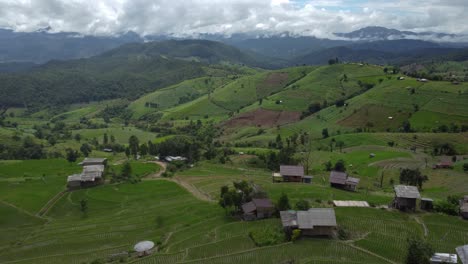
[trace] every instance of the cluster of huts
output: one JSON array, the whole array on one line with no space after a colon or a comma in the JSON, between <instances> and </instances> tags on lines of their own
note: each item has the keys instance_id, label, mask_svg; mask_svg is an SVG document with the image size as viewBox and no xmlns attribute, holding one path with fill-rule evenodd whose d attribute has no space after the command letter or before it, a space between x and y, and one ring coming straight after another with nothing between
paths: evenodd
<instances>
[{"instance_id":1,"label":"cluster of huts","mask_svg":"<svg viewBox=\"0 0 468 264\"><path fill-rule=\"evenodd\" d=\"M75 189L83 187L89 187L97 185L103 183L103 176L105 168L107 164L107 158L85 158L80 164L83 168L81 174L75 174L68 176L67 181L67 187L70 189Z\"/></svg>"},{"instance_id":2,"label":"cluster of huts","mask_svg":"<svg viewBox=\"0 0 468 264\"><path fill-rule=\"evenodd\" d=\"M305 175L303 166L280 165L280 172L273 173L272 178L273 182L294 182L311 183L314 176ZM360 181L359 178L350 177L347 173L338 171L330 171L329 182L332 187L340 188L346 190L355 191Z\"/></svg>"}]
</instances>

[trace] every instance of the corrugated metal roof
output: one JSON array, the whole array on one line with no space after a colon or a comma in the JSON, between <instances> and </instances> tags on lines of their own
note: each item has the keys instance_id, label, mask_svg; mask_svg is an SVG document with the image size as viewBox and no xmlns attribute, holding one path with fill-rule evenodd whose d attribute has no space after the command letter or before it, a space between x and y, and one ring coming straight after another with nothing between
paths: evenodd
<instances>
[{"instance_id":1,"label":"corrugated metal roof","mask_svg":"<svg viewBox=\"0 0 468 264\"><path fill-rule=\"evenodd\" d=\"M103 172L105 168L105 166L103 165L85 165L83 168L83 173L90 172Z\"/></svg>"},{"instance_id":2,"label":"corrugated metal roof","mask_svg":"<svg viewBox=\"0 0 468 264\"><path fill-rule=\"evenodd\" d=\"M308 210L309 216L313 221L314 226L336 226L336 219L335 212L333 208L312 208Z\"/></svg>"},{"instance_id":3,"label":"corrugated metal roof","mask_svg":"<svg viewBox=\"0 0 468 264\"><path fill-rule=\"evenodd\" d=\"M265 208L273 208L274 206L271 200L266 198L262 199L253 199L252 201L255 205L258 209L258 207Z\"/></svg>"},{"instance_id":4,"label":"corrugated metal roof","mask_svg":"<svg viewBox=\"0 0 468 264\"><path fill-rule=\"evenodd\" d=\"M431 263L439 263L452 264L456 264L458 263L456 254L442 253L436 253L430 258Z\"/></svg>"},{"instance_id":5,"label":"corrugated metal roof","mask_svg":"<svg viewBox=\"0 0 468 264\"><path fill-rule=\"evenodd\" d=\"M288 210L290 211L280 211L280 216L282 223L283 227L297 227L297 216L296 211L292 210Z\"/></svg>"},{"instance_id":6,"label":"corrugated metal roof","mask_svg":"<svg viewBox=\"0 0 468 264\"><path fill-rule=\"evenodd\" d=\"M463 245L465 246L460 246L456 248L456 251L462 263L463 264L468 264L468 245Z\"/></svg>"},{"instance_id":7,"label":"corrugated metal roof","mask_svg":"<svg viewBox=\"0 0 468 264\"><path fill-rule=\"evenodd\" d=\"M95 164L100 163L104 164L106 162L107 158L86 158L79 164Z\"/></svg>"},{"instance_id":8,"label":"corrugated metal roof","mask_svg":"<svg viewBox=\"0 0 468 264\"><path fill-rule=\"evenodd\" d=\"M369 206L368 202L364 201L344 201L334 200L333 202L334 206L339 207L369 207Z\"/></svg>"},{"instance_id":9,"label":"corrugated metal roof","mask_svg":"<svg viewBox=\"0 0 468 264\"><path fill-rule=\"evenodd\" d=\"M69 176L68 176L67 180L68 182L75 181L81 181L81 174L74 174Z\"/></svg>"},{"instance_id":10,"label":"corrugated metal roof","mask_svg":"<svg viewBox=\"0 0 468 264\"><path fill-rule=\"evenodd\" d=\"M420 198L420 194L417 187L413 186L397 185L393 187L394 188L396 196L400 198L407 198L418 199Z\"/></svg>"},{"instance_id":11,"label":"corrugated metal roof","mask_svg":"<svg viewBox=\"0 0 468 264\"><path fill-rule=\"evenodd\" d=\"M360 179L359 178L349 177L346 180L346 184L351 185L358 185L360 181Z\"/></svg>"},{"instance_id":12,"label":"corrugated metal roof","mask_svg":"<svg viewBox=\"0 0 468 264\"><path fill-rule=\"evenodd\" d=\"M298 211L297 214L297 219L298 227L301 229L313 229L314 225L314 219L310 217L310 215L308 211Z\"/></svg>"},{"instance_id":13,"label":"corrugated metal roof","mask_svg":"<svg viewBox=\"0 0 468 264\"><path fill-rule=\"evenodd\" d=\"M335 171L331 171L329 181L334 184L340 184L344 185L346 184L347 174L344 172Z\"/></svg>"},{"instance_id":14,"label":"corrugated metal roof","mask_svg":"<svg viewBox=\"0 0 468 264\"><path fill-rule=\"evenodd\" d=\"M464 213L468 212L468 203L464 203L461 207L460 205L460 211Z\"/></svg>"},{"instance_id":15,"label":"corrugated metal roof","mask_svg":"<svg viewBox=\"0 0 468 264\"><path fill-rule=\"evenodd\" d=\"M253 202L249 202L242 205L242 211L247 214L250 213L254 212L256 209L256 207L254 203Z\"/></svg>"},{"instance_id":16,"label":"corrugated metal roof","mask_svg":"<svg viewBox=\"0 0 468 264\"><path fill-rule=\"evenodd\" d=\"M280 174L284 176L299 176L303 177L304 175L304 170L303 166L295 166L285 165L281 165L280 168Z\"/></svg>"}]
</instances>

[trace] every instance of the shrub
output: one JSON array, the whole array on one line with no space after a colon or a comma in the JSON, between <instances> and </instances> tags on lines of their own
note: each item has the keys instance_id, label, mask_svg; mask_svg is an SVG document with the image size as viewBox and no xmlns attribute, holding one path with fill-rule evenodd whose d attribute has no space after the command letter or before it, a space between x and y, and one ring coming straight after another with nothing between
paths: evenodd
<instances>
[{"instance_id":1,"label":"shrub","mask_svg":"<svg viewBox=\"0 0 468 264\"><path fill-rule=\"evenodd\" d=\"M281 227L275 226L276 227L270 226L266 226L260 229L256 229L250 232L249 233L249 237L252 239L256 246L262 247L263 246L269 246L278 244L282 243L286 241L286 238L284 232Z\"/></svg>"},{"instance_id":2,"label":"shrub","mask_svg":"<svg viewBox=\"0 0 468 264\"><path fill-rule=\"evenodd\" d=\"M292 242L296 241L300 236L301 234L301 230L299 229L295 229L292 231L291 240Z\"/></svg>"}]
</instances>

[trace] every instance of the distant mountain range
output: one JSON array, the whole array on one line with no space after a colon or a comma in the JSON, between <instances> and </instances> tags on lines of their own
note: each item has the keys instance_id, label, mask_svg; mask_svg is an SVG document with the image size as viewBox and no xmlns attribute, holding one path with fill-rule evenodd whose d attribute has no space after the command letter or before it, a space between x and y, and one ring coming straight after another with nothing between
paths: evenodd
<instances>
[{"instance_id":1,"label":"distant mountain range","mask_svg":"<svg viewBox=\"0 0 468 264\"><path fill-rule=\"evenodd\" d=\"M265 56L260 60L267 61L267 57L283 59L275 63L269 62L277 66L284 65L284 60L289 60L315 52L337 47L349 47L354 50L374 49L381 50L383 46L389 45L386 41L405 39L419 40L422 42L407 42L404 49L411 50L418 48L434 48L435 42L440 47L451 47L456 48L468 46L468 42L461 41L466 37L452 34L425 32L419 33L390 29L383 27L368 27L348 33L335 33L336 39L324 39L308 36L293 36L286 32L278 35L266 35L236 34L229 36L218 34L204 34L186 38L212 40L222 42L248 52L250 56L260 59L260 55ZM133 32L127 32L119 35L106 37L92 36L85 36L74 32L51 33L52 29L47 28L34 32L16 32L6 29L0 29L0 62L13 62L44 63L50 60L65 60L91 57L129 43L142 43L152 41L162 41L170 39L182 39L166 35L155 35L141 36ZM19 65L15 64L15 70L22 70L28 64ZM387 51L393 47L388 47ZM0 71L4 71L0 66Z\"/></svg>"},{"instance_id":2,"label":"distant mountain range","mask_svg":"<svg viewBox=\"0 0 468 264\"><path fill-rule=\"evenodd\" d=\"M335 36L340 37L347 39L366 41L388 40L403 39L421 39L434 41L438 42L451 41L455 41L459 40L463 36L459 36L454 34L450 34L430 32L422 32L418 33L410 31L400 31L395 29L391 29L383 27L371 26L373 27L367 27L354 31L347 33L334 33Z\"/></svg>"}]
</instances>

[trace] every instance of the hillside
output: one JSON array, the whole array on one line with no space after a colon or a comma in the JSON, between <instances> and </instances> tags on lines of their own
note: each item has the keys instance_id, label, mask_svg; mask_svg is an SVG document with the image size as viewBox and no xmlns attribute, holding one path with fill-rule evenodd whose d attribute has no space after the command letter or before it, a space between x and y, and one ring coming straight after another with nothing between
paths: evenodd
<instances>
[{"instance_id":1,"label":"hillside","mask_svg":"<svg viewBox=\"0 0 468 264\"><path fill-rule=\"evenodd\" d=\"M256 60L238 50L220 43L207 41L170 41L158 43L130 44L88 59L65 61L52 61L25 73L0 73L0 92L5 95L0 100L0 106L22 106L26 107L52 105L61 105L79 102L85 102L117 98L135 99L142 94L186 80L211 74L224 76L231 74L243 73L245 71L234 66L215 66L206 67L208 63L222 63L255 65Z\"/></svg>"}]
</instances>

